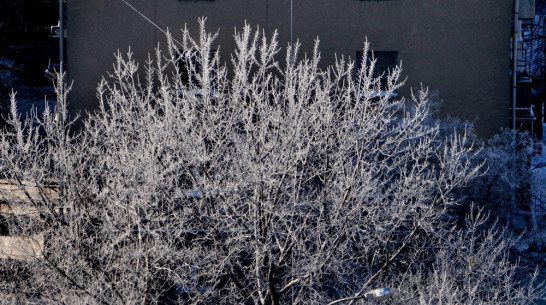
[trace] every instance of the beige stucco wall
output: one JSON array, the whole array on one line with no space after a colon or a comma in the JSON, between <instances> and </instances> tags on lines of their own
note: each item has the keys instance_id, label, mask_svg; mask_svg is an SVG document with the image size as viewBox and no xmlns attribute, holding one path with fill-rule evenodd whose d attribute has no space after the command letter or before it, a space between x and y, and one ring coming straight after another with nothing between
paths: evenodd
<instances>
[{"instance_id":1,"label":"beige stucco wall","mask_svg":"<svg viewBox=\"0 0 546 305\"><path fill-rule=\"evenodd\" d=\"M411 88L419 88L421 84L439 92L440 98L444 100L442 112L470 120L477 119L476 126L480 136L489 137L508 122L510 66L510 39L512 0L395 0L389 1L327 0L293 0L293 34L309 51L315 38L320 37L323 62L327 64L332 62L335 53L354 57L367 36L375 50L398 51L408 80L401 94L408 94ZM114 58L113 53L119 50L126 52L129 47L142 62L158 43L164 41L164 35L127 6L122 0L68 0L68 64L69 78L75 81L70 99L72 110L96 108L95 88L101 76L111 69ZM219 29L222 58L227 61L229 52L233 49L233 28L242 26L246 20L250 25L259 25L267 30L278 29L282 47L286 46L290 39L290 0L216 0L212 1L156 0L127 0L162 28L170 28L175 34L186 22L191 30L195 31L198 17L206 15L209 30Z\"/></svg>"},{"instance_id":2,"label":"beige stucco wall","mask_svg":"<svg viewBox=\"0 0 546 305\"><path fill-rule=\"evenodd\" d=\"M0 236L0 259L11 259L25 261L31 261L37 259L41 259L43 255L42 253L44 246L44 239L42 235L37 235L32 237L10 236Z\"/></svg>"}]
</instances>

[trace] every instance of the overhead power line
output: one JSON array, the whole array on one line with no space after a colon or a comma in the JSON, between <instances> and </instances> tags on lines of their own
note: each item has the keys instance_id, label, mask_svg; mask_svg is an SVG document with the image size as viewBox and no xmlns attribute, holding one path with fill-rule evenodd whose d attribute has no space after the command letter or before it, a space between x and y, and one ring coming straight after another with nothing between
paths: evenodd
<instances>
[{"instance_id":1,"label":"overhead power line","mask_svg":"<svg viewBox=\"0 0 546 305\"><path fill-rule=\"evenodd\" d=\"M120 0L123 2L143 18L149 23L166 35L168 35L167 31L162 28L159 26L143 13L136 8L127 1L125 0ZM172 37L171 37L173 41L175 41L177 44L182 45L179 41Z\"/></svg>"}]
</instances>

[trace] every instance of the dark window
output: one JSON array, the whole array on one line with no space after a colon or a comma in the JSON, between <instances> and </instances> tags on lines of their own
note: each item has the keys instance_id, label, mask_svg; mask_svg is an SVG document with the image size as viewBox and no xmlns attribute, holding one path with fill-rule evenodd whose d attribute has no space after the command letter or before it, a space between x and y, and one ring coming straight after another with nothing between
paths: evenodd
<instances>
[{"instance_id":1,"label":"dark window","mask_svg":"<svg viewBox=\"0 0 546 305\"><path fill-rule=\"evenodd\" d=\"M193 52L190 54L181 54L178 62L178 66L182 83L186 86L192 84L196 87L200 87L197 80L196 75L202 74L202 65L198 58L201 55L197 52ZM215 71L217 67L215 62L211 75L209 75L211 82L212 87L216 81L216 75ZM209 55L209 60L213 61L215 57L217 51L212 49Z\"/></svg>"},{"instance_id":2,"label":"dark window","mask_svg":"<svg viewBox=\"0 0 546 305\"><path fill-rule=\"evenodd\" d=\"M368 54L368 65L375 57L376 61L374 72L374 77L381 77L381 89L385 89L387 85L387 77L394 69L398 64L399 59L398 55L398 51L369 51ZM355 71L357 71L362 67L363 51L357 51L356 54L355 67Z\"/></svg>"}]
</instances>

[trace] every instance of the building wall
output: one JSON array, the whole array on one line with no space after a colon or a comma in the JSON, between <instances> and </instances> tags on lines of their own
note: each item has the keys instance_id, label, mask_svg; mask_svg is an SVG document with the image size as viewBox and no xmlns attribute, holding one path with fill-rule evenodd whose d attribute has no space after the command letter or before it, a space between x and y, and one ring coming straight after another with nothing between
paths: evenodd
<instances>
[{"instance_id":1,"label":"building wall","mask_svg":"<svg viewBox=\"0 0 546 305\"><path fill-rule=\"evenodd\" d=\"M14 216L21 217L38 218L42 215L50 213L52 211L36 207L33 202L40 201L45 197L51 202L57 202L58 198L58 189L43 185L39 186L34 183L26 181L18 181L7 179L0 179L0 259L10 259L24 261L30 261L43 258L44 242L44 237L42 233L37 233L32 236L25 236L9 235L9 228L4 220L6 216ZM22 220L22 218L17 219Z\"/></svg>"},{"instance_id":2,"label":"building wall","mask_svg":"<svg viewBox=\"0 0 546 305\"><path fill-rule=\"evenodd\" d=\"M510 91L510 41L512 0L393 0L389 1L329 0L293 0L293 37L303 43L304 51L310 50L316 37L320 38L323 63L328 64L332 62L336 53L354 58L357 50L361 50L365 39L370 40L373 50L398 51L408 83L400 93L407 96L411 89L426 86L437 91L444 102L441 112L470 120L476 119L476 129L481 136L488 137L497 132L500 127L507 126ZM97 104L95 89L100 77L112 68L115 51L127 52L129 46L141 63L159 42L164 43L164 35L121 0L68 0L67 38L69 79L75 80L70 99L71 109L93 109ZM235 27L241 28L245 21L251 25L259 25L269 33L274 29L278 30L282 48L290 43L290 0L126 0L162 28L168 28L176 35L185 23L192 32L196 32L198 17L207 16L207 28L211 31L218 30L223 59L229 62L229 54L234 48L232 35Z\"/></svg>"}]
</instances>

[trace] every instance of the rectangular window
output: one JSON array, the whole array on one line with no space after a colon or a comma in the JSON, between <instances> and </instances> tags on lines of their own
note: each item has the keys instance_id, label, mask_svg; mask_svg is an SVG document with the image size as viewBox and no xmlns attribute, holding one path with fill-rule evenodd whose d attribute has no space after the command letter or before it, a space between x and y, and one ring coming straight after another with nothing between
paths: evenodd
<instances>
[{"instance_id":1,"label":"rectangular window","mask_svg":"<svg viewBox=\"0 0 546 305\"><path fill-rule=\"evenodd\" d=\"M194 88L193 91L198 90L193 94L202 94L199 92L202 87L197 77L203 73L203 69L201 61L199 59L200 55L197 51L185 54L180 53L180 58L177 62L182 83L185 88L181 88L179 94L185 94L189 93L188 88ZM217 87L217 82L216 78L217 62L215 62L215 57L218 50L211 50L207 59L212 63L212 68L208 76L211 90L215 90Z\"/></svg>"},{"instance_id":2,"label":"rectangular window","mask_svg":"<svg viewBox=\"0 0 546 305\"><path fill-rule=\"evenodd\" d=\"M180 70L182 83L188 87L191 83L197 86L197 80L195 76L202 73L202 67L201 62L197 60L200 55L198 52L193 52L190 54L180 56L180 60L178 62L178 67ZM209 61L213 61L217 51L212 49L209 54ZM211 79L215 77L215 71L217 67L215 62L211 76L210 74Z\"/></svg>"},{"instance_id":3,"label":"rectangular window","mask_svg":"<svg viewBox=\"0 0 546 305\"><path fill-rule=\"evenodd\" d=\"M398 65L399 61L398 51L371 51L367 53L368 65L375 57L376 61L373 77L381 77L381 89L385 89L387 85L387 77L394 69ZM355 71L357 71L362 67L363 51L356 51L355 67Z\"/></svg>"}]
</instances>

